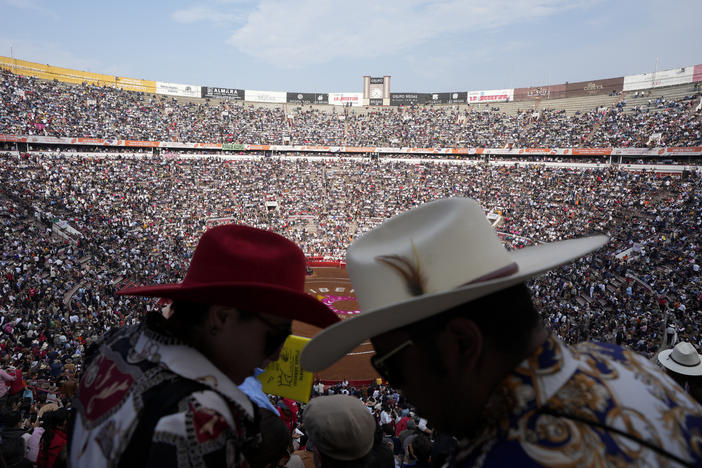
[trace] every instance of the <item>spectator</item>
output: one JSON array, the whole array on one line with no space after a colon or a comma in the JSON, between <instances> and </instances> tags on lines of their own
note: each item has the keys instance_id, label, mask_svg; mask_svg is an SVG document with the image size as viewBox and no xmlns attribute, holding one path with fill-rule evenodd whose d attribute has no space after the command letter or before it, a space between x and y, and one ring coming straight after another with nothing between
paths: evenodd
<instances>
[{"instance_id":1,"label":"spectator","mask_svg":"<svg viewBox=\"0 0 702 468\"><path fill-rule=\"evenodd\" d=\"M672 462L699 465L702 459L693 447L692 434L702 429L702 408L647 359L612 345L582 343L571 350L542 326L523 282L535 275L593 251L609 240L602 235L551 243L510 253L504 249L476 201L468 199L449 199L427 204L394 218L354 242L347 253L347 268L363 312L315 336L302 352L301 366L317 372L370 336L377 354L370 360L378 372L393 385L400 387L414 404L439 429L462 438L456 466L480 464L588 464L595 459L602 459L655 464ZM557 425L573 435L564 439L538 429L544 425ZM586 448L569 446L575 440L589 440ZM610 412L629 415L622 421L613 420ZM540 449L559 454L557 463ZM638 449L632 456L631 443Z\"/></svg>"},{"instance_id":2,"label":"spectator","mask_svg":"<svg viewBox=\"0 0 702 468\"><path fill-rule=\"evenodd\" d=\"M364 467L369 466L370 454L374 444L376 424L373 418L364 407L360 400L350 396L340 395L313 398L303 412L303 421L315 453L315 465L319 468L331 468L339 466L349 466Z\"/></svg>"},{"instance_id":3,"label":"spectator","mask_svg":"<svg viewBox=\"0 0 702 468\"><path fill-rule=\"evenodd\" d=\"M245 466L245 441L257 434L252 403L237 387L258 367L276 359L295 319L321 327L334 323L339 320L328 308L303 292L305 257L294 243L276 234L246 226L227 225L208 229L197 245L184 281L176 284L135 287L120 290L117 294L168 298L174 301L170 318L166 320L158 310L147 315L144 323L120 329L106 336L99 350L86 356L88 367L81 381L75 408L77 412L70 451L72 467L99 466L116 463L152 466L213 465ZM101 406L94 403L108 388L115 397ZM136 426L134 431L114 431L114 427ZM96 433L105 435L98 443L94 438Z\"/></svg>"}]
</instances>

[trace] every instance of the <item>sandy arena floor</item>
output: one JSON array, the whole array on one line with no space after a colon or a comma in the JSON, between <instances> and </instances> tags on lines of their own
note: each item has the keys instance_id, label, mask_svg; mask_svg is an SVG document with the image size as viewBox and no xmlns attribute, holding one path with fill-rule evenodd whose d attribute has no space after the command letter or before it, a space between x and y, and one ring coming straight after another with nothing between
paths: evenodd
<instances>
[{"instance_id":1,"label":"sandy arena floor","mask_svg":"<svg viewBox=\"0 0 702 468\"><path fill-rule=\"evenodd\" d=\"M333 308L342 319L352 316L358 311L359 307L356 301L352 286L345 269L333 267L318 267L313 269L313 275L307 277L306 284L306 289L308 293L320 298L324 303ZM377 373L370 364L370 358L373 354L373 347L367 340L331 367L317 374L317 378L335 380L346 378L350 380L357 380L376 379ZM293 322L293 333L300 336L313 337L320 329L310 325L298 322Z\"/></svg>"}]
</instances>

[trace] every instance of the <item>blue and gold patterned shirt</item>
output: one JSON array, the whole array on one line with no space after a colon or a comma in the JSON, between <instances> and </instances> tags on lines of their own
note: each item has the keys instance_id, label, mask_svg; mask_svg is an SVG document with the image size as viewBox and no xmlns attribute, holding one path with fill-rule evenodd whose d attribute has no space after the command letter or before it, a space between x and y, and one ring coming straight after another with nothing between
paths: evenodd
<instances>
[{"instance_id":1,"label":"blue and gold patterned shirt","mask_svg":"<svg viewBox=\"0 0 702 468\"><path fill-rule=\"evenodd\" d=\"M654 364L641 356L612 344L584 343L569 347L551 335L540 348L511 372L496 389L484 410L484 423L479 434L461 442L453 467L490 466L566 466L571 467L638 466L655 467L702 466L702 408Z\"/></svg>"}]
</instances>

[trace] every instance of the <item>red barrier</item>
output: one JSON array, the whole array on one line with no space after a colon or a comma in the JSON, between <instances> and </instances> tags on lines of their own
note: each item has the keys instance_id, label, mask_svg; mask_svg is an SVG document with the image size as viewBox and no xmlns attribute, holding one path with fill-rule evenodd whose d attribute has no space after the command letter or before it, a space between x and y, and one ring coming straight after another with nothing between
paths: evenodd
<instances>
[{"instance_id":1,"label":"red barrier","mask_svg":"<svg viewBox=\"0 0 702 468\"><path fill-rule=\"evenodd\" d=\"M375 379L368 379L366 380L349 380L348 383L349 387L364 388L368 387L372 384L375 383ZM326 386L334 386L342 383L342 380L320 380Z\"/></svg>"},{"instance_id":2,"label":"red barrier","mask_svg":"<svg viewBox=\"0 0 702 468\"><path fill-rule=\"evenodd\" d=\"M314 260L308 257L307 262L308 267L329 267L346 268L346 262L336 261Z\"/></svg>"}]
</instances>

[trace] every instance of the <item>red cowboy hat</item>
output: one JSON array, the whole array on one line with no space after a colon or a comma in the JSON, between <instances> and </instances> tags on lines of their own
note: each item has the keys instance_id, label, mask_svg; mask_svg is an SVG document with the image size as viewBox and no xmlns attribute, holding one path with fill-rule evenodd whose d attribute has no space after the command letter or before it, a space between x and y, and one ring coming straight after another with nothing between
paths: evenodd
<instances>
[{"instance_id":1,"label":"red cowboy hat","mask_svg":"<svg viewBox=\"0 0 702 468\"><path fill-rule=\"evenodd\" d=\"M230 306L254 312L262 312L296 320L324 328L339 321L335 313L315 298L304 292L306 260L300 248L290 240L272 232L241 225L222 225L206 231L198 242L185 278L181 283L125 288L117 292L118 295L127 295L168 298L173 300Z\"/></svg>"}]
</instances>

